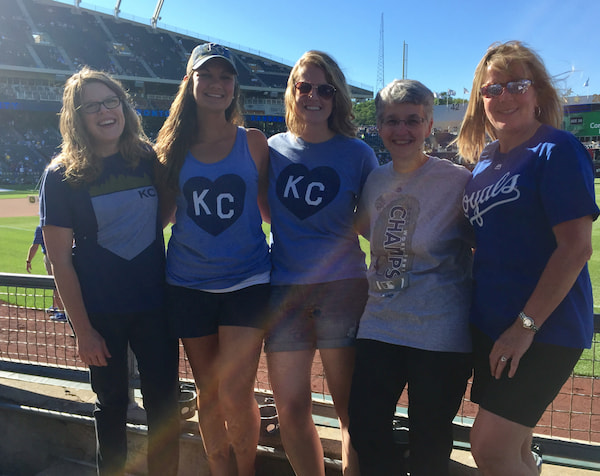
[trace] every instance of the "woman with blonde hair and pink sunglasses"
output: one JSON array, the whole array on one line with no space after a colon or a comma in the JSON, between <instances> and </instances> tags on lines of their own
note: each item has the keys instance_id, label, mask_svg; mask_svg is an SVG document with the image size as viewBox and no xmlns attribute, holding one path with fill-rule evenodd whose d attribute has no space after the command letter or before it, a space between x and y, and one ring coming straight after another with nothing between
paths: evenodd
<instances>
[{"instance_id":1,"label":"woman with blonde hair and pink sunglasses","mask_svg":"<svg viewBox=\"0 0 600 476\"><path fill-rule=\"evenodd\" d=\"M311 368L316 349L320 352L327 382L341 426L343 469L345 475L359 474L357 460L348 436L348 401L354 361L354 342L359 319L366 301L365 257L359 246L358 237L353 227L355 208L367 176L377 165L375 154L368 145L356 138L349 89L342 72L331 56L319 51L308 51L297 62L290 74L285 95L287 132L270 137L269 201L273 233L270 315L270 325L265 343L270 379L278 412L282 442L296 475L325 475L323 451L312 417Z\"/></svg>"},{"instance_id":2,"label":"woman with blonde hair and pink sunglasses","mask_svg":"<svg viewBox=\"0 0 600 476\"><path fill-rule=\"evenodd\" d=\"M483 475L533 475L539 472L541 461L537 452L532 454L532 431L571 373L584 348L590 347L593 333L593 301L587 262L592 253L591 236L592 224L599 214L594 195L594 178L590 156L575 136L560 129L563 115L560 100L542 61L536 53L518 41L491 45L476 68L469 105L458 138L459 152L465 158L477 162L464 193L463 208L474 229L476 241L473 275L475 283L470 317L474 352L474 378L470 399L480 406L471 433L471 451ZM487 136L493 141L486 145Z\"/></svg>"}]
</instances>

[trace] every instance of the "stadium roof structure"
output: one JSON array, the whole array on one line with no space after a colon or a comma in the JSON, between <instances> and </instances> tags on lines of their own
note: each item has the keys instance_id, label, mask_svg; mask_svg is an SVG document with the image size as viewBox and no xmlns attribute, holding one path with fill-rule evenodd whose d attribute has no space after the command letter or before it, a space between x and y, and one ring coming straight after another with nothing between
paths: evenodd
<instances>
[{"instance_id":1,"label":"stadium roof structure","mask_svg":"<svg viewBox=\"0 0 600 476\"><path fill-rule=\"evenodd\" d=\"M0 108L18 108L32 110L51 110L57 108L62 96L61 88L65 80L84 65L109 72L127 85L142 111L159 117L165 115L178 86L185 73L185 65L190 52L195 46L209 41L189 32L185 34L151 25L126 19L116 14L83 8L77 3L70 5L50 0L0 0ZM231 51L239 73L239 79L246 112L259 121L272 119L281 122L284 114L283 97L291 66L264 56L227 46ZM358 101L374 97L371 89L350 85L351 96Z\"/></svg>"}]
</instances>

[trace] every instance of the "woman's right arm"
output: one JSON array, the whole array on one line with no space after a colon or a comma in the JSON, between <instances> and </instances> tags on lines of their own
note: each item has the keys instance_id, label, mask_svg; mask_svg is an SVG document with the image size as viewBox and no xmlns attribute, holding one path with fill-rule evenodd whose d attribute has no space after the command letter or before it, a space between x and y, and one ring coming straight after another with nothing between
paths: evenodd
<instances>
[{"instance_id":1,"label":"woman's right arm","mask_svg":"<svg viewBox=\"0 0 600 476\"><path fill-rule=\"evenodd\" d=\"M269 149L267 140L264 133L256 129L247 129L247 136L248 146L252 157L255 162L258 172L259 181L258 186L258 205L263 221L271 224L270 209L268 202L268 191L269 179L268 175L269 155Z\"/></svg>"},{"instance_id":2,"label":"woman's right arm","mask_svg":"<svg viewBox=\"0 0 600 476\"><path fill-rule=\"evenodd\" d=\"M79 280L73 265L72 256L73 230L69 228L47 225L42 228L47 252L47 256L51 263L55 282L66 311L75 331L79 356L86 365L105 366L110 355L103 337L91 326L83 300Z\"/></svg>"},{"instance_id":3,"label":"woman's right arm","mask_svg":"<svg viewBox=\"0 0 600 476\"><path fill-rule=\"evenodd\" d=\"M36 254L40 244L34 243L29 248L26 260L26 269L28 273L31 273L32 266L31 263L33 259Z\"/></svg>"},{"instance_id":4,"label":"woman's right arm","mask_svg":"<svg viewBox=\"0 0 600 476\"><path fill-rule=\"evenodd\" d=\"M176 218L176 192L169 190L163 189L159 191L159 208L160 220L163 228L167 227L170 224L175 224Z\"/></svg>"},{"instance_id":5,"label":"woman's right arm","mask_svg":"<svg viewBox=\"0 0 600 476\"><path fill-rule=\"evenodd\" d=\"M177 192L167 184L167 171L166 166L157 160L155 160L154 164L155 178L154 182L158 194L159 204L159 218L163 228L175 223L176 201Z\"/></svg>"}]
</instances>

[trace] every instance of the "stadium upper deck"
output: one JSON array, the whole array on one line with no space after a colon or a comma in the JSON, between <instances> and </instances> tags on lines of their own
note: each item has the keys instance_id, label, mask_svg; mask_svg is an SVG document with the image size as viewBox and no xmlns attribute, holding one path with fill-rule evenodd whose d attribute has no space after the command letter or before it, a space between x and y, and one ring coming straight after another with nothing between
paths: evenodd
<instances>
[{"instance_id":1,"label":"stadium upper deck","mask_svg":"<svg viewBox=\"0 0 600 476\"><path fill-rule=\"evenodd\" d=\"M23 101L21 108L31 110L48 110L48 106L39 102L60 102L60 88L67 77L84 65L107 71L116 76L129 87L141 109L148 114L164 116L179 83L185 73L184 66L193 47L207 40L187 36L97 12L48 0L0 0L0 102ZM237 66L247 114L254 120L265 122L281 122L283 117L283 94L291 67L267 58L231 48ZM351 85L351 94L358 100L372 98L372 91ZM35 100L38 104L27 104Z\"/></svg>"},{"instance_id":2,"label":"stadium upper deck","mask_svg":"<svg viewBox=\"0 0 600 476\"><path fill-rule=\"evenodd\" d=\"M164 121L185 71L185 65L191 49L207 40L159 28L152 28L149 19L147 25L105 13L47 0L0 0L0 183L36 183L45 166L55 153L60 142L57 113L60 109L64 81L84 65L109 72L122 81L132 96L149 136L154 137ZM238 69L247 126L259 128L269 135L285 129L283 97L291 66L240 49L230 48ZM372 91L351 85L351 95L358 100L372 98Z\"/></svg>"}]
</instances>

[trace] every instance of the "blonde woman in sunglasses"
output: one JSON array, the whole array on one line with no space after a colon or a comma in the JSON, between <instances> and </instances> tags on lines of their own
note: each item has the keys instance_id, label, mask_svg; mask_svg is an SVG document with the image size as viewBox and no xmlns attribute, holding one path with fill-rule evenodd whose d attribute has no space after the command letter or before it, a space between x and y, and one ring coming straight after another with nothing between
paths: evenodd
<instances>
[{"instance_id":1,"label":"blonde woman in sunglasses","mask_svg":"<svg viewBox=\"0 0 600 476\"><path fill-rule=\"evenodd\" d=\"M590 347L593 333L593 302L587 262L591 255L591 228L599 212L595 202L593 170L588 152L572 134L561 130L562 110L558 95L542 61L534 51L517 41L491 45L476 69L469 105L458 138L459 152L464 158L477 162L464 194L463 208L475 231L474 277L475 283L471 317L475 363L471 400L480 405L471 433L471 451L483 475L536 475L541 467L539 448L532 452L532 430L569 376L583 349ZM486 146L486 135L493 140Z\"/></svg>"},{"instance_id":2,"label":"blonde woman in sunglasses","mask_svg":"<svg viewBox=\"0 0 600 476\"><path fill-rule=\"evenodd\" d=\"M344 76L336 62L328 55L319 51L309 51L302 56L291 71L285 94L287 132L269 139L270 154L269 201L272 225L272 295L270 303L271 321L265 345L270 379L278 412L282 442L296 475L316 476L325 474L323 451L312 417L311 384L311 368L316 349L320 352L328 386L341 425L343 468L345 476L358 474L358 464L348 436L348 402L354 359L354 341L359 319L366 301L365 257L359 246L357 235L353 228L354 211L367 175L378 165L373 150L356 138L349 92Z\"/></svg>"}]
</instances>

